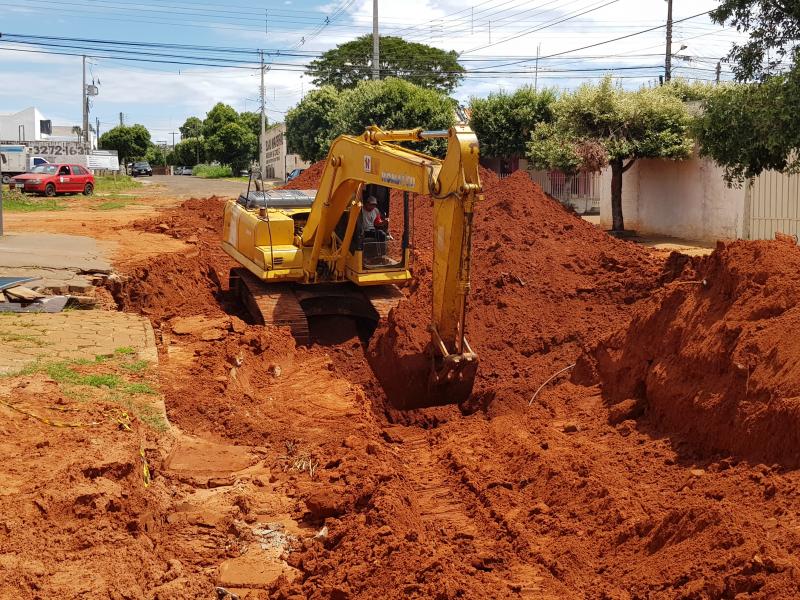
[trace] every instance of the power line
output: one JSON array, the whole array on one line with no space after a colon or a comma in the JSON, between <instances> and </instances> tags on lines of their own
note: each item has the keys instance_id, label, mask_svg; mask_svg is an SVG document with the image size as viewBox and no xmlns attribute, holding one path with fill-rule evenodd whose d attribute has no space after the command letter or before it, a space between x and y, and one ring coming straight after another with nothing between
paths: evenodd
<instances>
[{"instance_id":1,"label":"power line","mask_svg":"<svg viewBox=\"0 0 800 600\"><path fill-rule=\"evenodd\" d=\"M616 3L620 0L610 0L585 11L575 15L567 16L562 19L540 27L533 28L516 35L501 40L493 44L489 44L471 49L461 53L464 54L491 47L519 38L534 32L539 31L547 27L551 27L553 26L601 9Z\"/></svg>"}]
</instances>

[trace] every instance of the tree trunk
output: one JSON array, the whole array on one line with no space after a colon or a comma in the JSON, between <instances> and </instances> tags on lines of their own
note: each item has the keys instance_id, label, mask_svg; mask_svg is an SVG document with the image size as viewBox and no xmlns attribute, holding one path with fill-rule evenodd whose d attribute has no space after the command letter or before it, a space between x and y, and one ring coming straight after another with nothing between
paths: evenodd
<instances>
[{"instance_id":1,"label":"tree trunk","mask_svg":"<svg viewBox=\"0 0 800 600\"><path fill-rule=\"evenodd\" d=\"M612 171L611 196L612 220L612 232L620 232L624 231L624 223L622 207L622 199L623 177L624 169L623 158L612 160L610 164Z\"/></svg>"}]
</instances>

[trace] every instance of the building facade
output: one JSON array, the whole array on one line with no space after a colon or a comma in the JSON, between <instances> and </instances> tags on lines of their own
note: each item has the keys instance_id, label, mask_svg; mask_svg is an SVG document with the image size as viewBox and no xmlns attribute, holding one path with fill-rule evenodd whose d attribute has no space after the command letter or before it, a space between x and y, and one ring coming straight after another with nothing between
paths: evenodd
<instances>
[{"instance_id":1,"label":"building facade","mask_svg":"<svg viewBox=\"0 0 800 600\"><path fill-rule=\"evenodd\" d=\"M36 142L83 142L80 133L75 126L54 125L50 119L46 119L36 107L30 107L14 113L0 113L0 139L5 143L19 143L30 145ZM97 147L95 131L89 131L89 145L92 150Z\"/></svg>"},{"instance_id":2,"label":"building facade","mask_svg":"<svg viewBox=\"0 0 800 600\"><path fill-rule=\"evenodd\" d=\"M288 174L296 168L304 169L311 165L310 163L301 159L298 155L294 154L288 153L286 138L286 128L285 124L276 124L269 128L265 134L266 150L266 177L285 180Z\"/></svg>"}]
</instances>

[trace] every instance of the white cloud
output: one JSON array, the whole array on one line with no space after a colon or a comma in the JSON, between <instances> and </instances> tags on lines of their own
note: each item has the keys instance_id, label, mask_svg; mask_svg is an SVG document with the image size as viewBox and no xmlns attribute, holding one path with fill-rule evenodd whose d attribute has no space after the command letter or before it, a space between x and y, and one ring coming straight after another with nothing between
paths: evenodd
<instances>
[{"instance_id":1,"label":"white cloud","mask_svg":"<svg viewBox=\"0 0 800 600\"><path fill-rule=\"evenodd\" d=\"M456 0L408 0L380 3L382 32L462 52L467 69L497 70L474 59L485 57L534 56L540 43L543 57L619 37L664 23L667 5L661 1L621 0L602 9L563 24L497 43L596 3L591 0L575 0L553 3L545 9L542 2L515 2L507 13L507 2L478 3L473 10ZM95 112L105 122L117 121L119 111L126 113L129 122L141 122L156 130L168 132L192 114L201 116L217 102L225 102L240 110L256 110L259 91L259 73L212 67L172 68L158 62L151 65L99 59L94 70L102 82L100 96L95 99ZM80 121L80 59L76 57L0 52L0 80L15 84L0 86L0 110L16 110L34 104L46 114L59 114ZM660 29L540 63L540 85L575 86L581 79L568 73L548 73L548 69L584 68L626 65L662 65L665 29ZM725 55L736 32L719 33L707 16L675 24L675 49L689 45L680 55L705 57L702 68L712 68L712 60ZM372 0L357 0L343 17L301 46L302 50L323 51L372 30ZM278 120L312 85L300 72L287 72L277 65L266 75L267 101L270 120ZM508 90L533 81L534 61L514 66L513 70L526 71L509 77L475 73L454 93L459 100L503 89ZM249 30L236 33L237 46L297 47L302 36L308 36L317 26L305 25L294 31L276 30L267 39L263 32ZM675 6L676 20L716 7L717 0L698 0ZM342 4L332 0L305 15L324 15ZM303 64L301 58L280 57L274 62ZM573 55L602 57L577 62ZM676 58L677 75L687 63ZM629 79L625 85L638 86L643 80ZM489 42L489 20L493 46L484 48Z\"/></svg>"}]
</instances>

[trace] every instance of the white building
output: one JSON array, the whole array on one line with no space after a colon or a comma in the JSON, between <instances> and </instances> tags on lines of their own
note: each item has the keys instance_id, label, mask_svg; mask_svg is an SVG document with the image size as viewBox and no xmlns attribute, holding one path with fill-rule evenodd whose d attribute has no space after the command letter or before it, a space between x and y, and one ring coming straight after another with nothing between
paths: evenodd
<instances>
[{"instance_id":1,"label":"white building","mask_svg":"<svg viewBox=\"0 0 800 600\"><path fill-rule=\"evenodd\" d=\"M265 134L266 154L266 177L270 178L285 179L288 174L296 168L306 169L311 164L302 160L298 155L288 153L286 138L286 127L283 123L274 125L266 130Z\"/></svg>"},{"instance_id":2,"label":"white building","mask_svg":"<svg viewBox=\"0 0 800 600\"><path fill-rule=\"evenodd\" d=\"M44 141L59 142L82 142L80 134L74 131L74 126L68 125L54 125L50 119L45 119L41 112L35 107L31 107L14 113L0 113L0 141L7 142L40 142ZM96 133L90 130L89 134L90 138L91 148L97 148Z\"/></svg>"}]
</instances>

